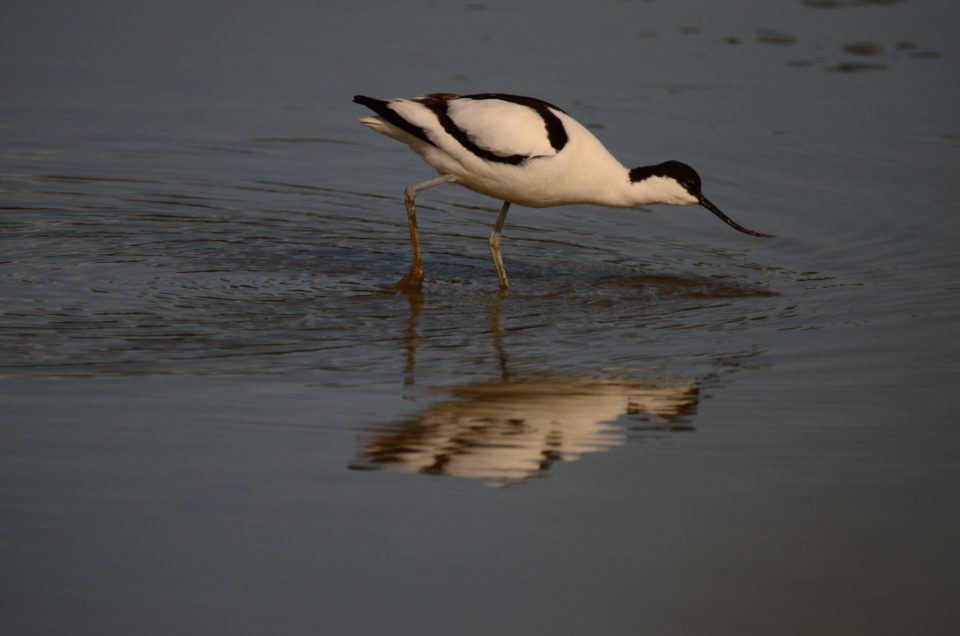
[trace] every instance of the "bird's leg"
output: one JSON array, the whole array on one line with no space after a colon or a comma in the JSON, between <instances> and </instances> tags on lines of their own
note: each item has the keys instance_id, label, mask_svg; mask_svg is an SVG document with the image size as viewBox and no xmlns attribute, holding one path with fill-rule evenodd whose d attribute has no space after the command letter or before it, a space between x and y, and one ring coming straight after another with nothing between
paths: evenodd
<instances>
[{"instance_id":1,"label":"bird's leg","mask_svg":"<svg viewBox=\"0 0 960 636\"><path fill-rule=\"evenodd\" d=\"M405 188L405 202L408 219L412 252L412 264L410 272L406 275L394 286L399 289L421 290L424 275L416 217L415 201L418 194L424 190L441 184L456 181L452 175L440 175L439 177Z\"/></svg>"},{"instance_id":2,"label":"bird's leg","mask_svg":"<svg viewBox=\"0 0 960 636\"><path fill-rule=\"evenodd\" d=\"M505 200L501 209L493 231L490 235L489 240L490 248L497 271L500 282L500 287L501 291L506 291L509 285L502 259L500 251L500 241L501 231L511 204Z\"/></svg>"}]
</instances>

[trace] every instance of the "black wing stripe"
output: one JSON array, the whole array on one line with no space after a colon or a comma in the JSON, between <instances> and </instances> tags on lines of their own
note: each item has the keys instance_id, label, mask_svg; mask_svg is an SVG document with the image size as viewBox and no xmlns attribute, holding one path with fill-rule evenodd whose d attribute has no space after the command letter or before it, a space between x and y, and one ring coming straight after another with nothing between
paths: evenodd
<instances>
[{"instance_id":1,"label":"black wing stripe","mask_svg":"<svg viewBox=\"0 0 960 636\"><path fill-rule=\"evenodd\" d=\"M480 147L470 138L466 132L457 126L448 113L448 100L429 95L418 100L429 108L437 117L443 129L467 150L478 157L492 162L505 163L513 165L518 165L530 157L521 154L505 155L499 155Z\"/></svg>"}]
</instances>

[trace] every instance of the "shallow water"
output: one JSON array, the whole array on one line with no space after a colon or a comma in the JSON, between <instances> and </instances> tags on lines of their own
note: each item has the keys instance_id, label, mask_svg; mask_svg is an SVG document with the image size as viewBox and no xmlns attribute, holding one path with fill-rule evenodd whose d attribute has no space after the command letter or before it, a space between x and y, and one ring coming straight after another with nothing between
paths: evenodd
<instances>
[{"instance_id":1,"label":"shallow water","mask_svg":"<svg viewBox=\"0 0 960 636\"><path fill-rule=\"evenodd\" d=\"M219 633L698 634L955 633L960 523L957 405L960 301L956 170L960 159L954 6L948 2L686 2L545 3L293 2L36 4L0 8L0 322L0 596L9 633ZM427 277L422 295L392 290L410 262L401 190L432 175L411 151L358 125L355 92L389 98L431 91L528 93L556 103L589 126L628 166L680 158L700 170L708 196L739 223L779 238L760 241L732 231L701 208L604 209L587 206L511 210L501 246L513 287L501 296L485 240L499 204L451 185L429 190L419 203Z\"/></svg>"}]
</instances>

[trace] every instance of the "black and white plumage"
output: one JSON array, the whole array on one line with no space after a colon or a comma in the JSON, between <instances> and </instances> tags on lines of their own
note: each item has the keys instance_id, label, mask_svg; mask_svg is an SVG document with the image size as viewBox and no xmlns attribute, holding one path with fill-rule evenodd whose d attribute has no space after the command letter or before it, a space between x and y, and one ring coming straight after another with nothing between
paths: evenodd
<instances>
[{"instance_id":1,"label":"black and white plumage","mask_svg":"<svg viewBox=\"0 0 960 636\"><path fill-rule=\"evenodd\" d=\"M410 273L397 284L399 288L420 289L423 273L415 211L416 194L441 183L455 183L504 202L489 242L503 291L509 287L499 248L500 233L511 203L537 208L569 204L593 204L616 207L636 207L654 204L702 205L739 231L759 237L773 237L739 226L702 195L700 177L693 168L676 160L627 170L587 129L560 108L534 98L492 93L465 95L437 93L411 99L382 100L356 95L353 101L372 109L378 116L359 119L365 126L407 144L441 175L406 189L405 196L414 259Z\"/></svg>"}]
</instances>

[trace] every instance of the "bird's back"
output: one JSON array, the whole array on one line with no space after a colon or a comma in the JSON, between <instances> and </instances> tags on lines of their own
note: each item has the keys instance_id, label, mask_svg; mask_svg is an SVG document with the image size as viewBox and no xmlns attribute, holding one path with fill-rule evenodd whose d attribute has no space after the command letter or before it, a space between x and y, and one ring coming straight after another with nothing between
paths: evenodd
<instances>
[{"instance_id":1,"label":"bird's back","mask_svg":"<svg viewBox=\"0 0 960 636\"><path fill-rule=\"evenodd\" d=\"M585 127L558 108L539 100L508 95L488 94L460 96L434 94L415 99L379 100L358 97L354 99L376 110L380 118L364 117L361 122L373 129L408 144L441 174L452 174L461 185L491 197L532 207L543 207L573 203L596 203L618 206L611 181L618 180L628 183L628 172Z\"/></svg>"}]
</instances>

